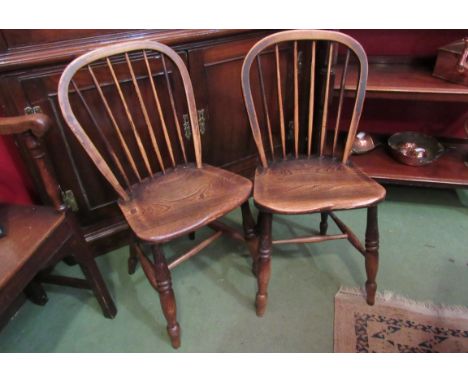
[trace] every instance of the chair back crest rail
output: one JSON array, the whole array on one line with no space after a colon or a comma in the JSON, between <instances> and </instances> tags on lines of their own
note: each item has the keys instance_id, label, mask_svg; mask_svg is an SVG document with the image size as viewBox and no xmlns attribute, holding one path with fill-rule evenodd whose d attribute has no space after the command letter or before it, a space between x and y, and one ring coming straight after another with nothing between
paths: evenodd
<instances>
[{"instance_id":1,"label":"chair back crest rail","mask_svg":"<svg viewBox=\"0 0 468 382\"><path fill-rule=\"evenodd\" d=\"M130 200L132 186L158 174L164 175L170 168L176 168L178 164L189 164L193 152L195 167L202 167L201 143L194 94L188 71L182 58L171 48L154 41L138 41L112 45L95 50L81 56L69 64L61 76L58 89L58 98L64 119L77 139L103 175L123 200ZM193 145L187 145L186 130L190 129ZM190 126L182 122L182 116L185 112L189 116ZM176 91L183 89L185 97L176 97ZM179 99L185 99L186 103L182 105ZM108 124L96 122L106 120Z\"/></svg>"},{"instance_id":2,"label":"chair back crest rail","mask_svg":"<svg viewBox=\"0 0 468 382\"><path fill-rule=\"evenodd\" d=\"M313 155L322 156L330 156L345 163L348 161L364 103L368 72L367 57L363 48L356 40L344 34L332 31L300 30L292 30L273 34L263 39L252 47L245 58L241 76L243 93L250 124L262 167L267 168L269 161L286 159L290 154L294 158L309 158ZM271 89L266 88L264 78L267 75L275 77L275 86ZM318 57L321 53L320 49L325 48L325 68L320 67ZM357 70L356 84L348 80L355 76L347 76L351 70ZM348 130L344 145L339 142L340 132ZM336 72L334 65L340 61L341 73ZM322 74L324 68L324 85L318 80ZM345 125L346 118L350 122Z\"/></svg>"}]
</instances>

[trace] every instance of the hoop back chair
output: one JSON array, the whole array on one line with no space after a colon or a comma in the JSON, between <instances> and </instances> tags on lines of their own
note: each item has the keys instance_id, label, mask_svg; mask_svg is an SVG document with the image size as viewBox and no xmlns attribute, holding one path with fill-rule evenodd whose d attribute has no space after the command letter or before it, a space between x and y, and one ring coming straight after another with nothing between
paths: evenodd
<instances>
[{"instance_id":1,"label":"hoop back chair","mask_svg":"<svg viewBox=\"0 0 468 382\"><path fill-rule=\"evenodd\" d=\"M61 77L58 91L59 103L66 122L91 159L119 196L118 204L136 238L136 243L130 247L129 273L133 273L138 258L151 285L158 291L163 312L167 321L167 328L173 347L180 347L180 329L176 317L176 305L169 270L196 254L224 233L241 240L254 239L254 224L247 201L251 193L252 185L249 180L235 174L202 163L202 150L194 94L188 71L181 57L169 47L154 41L136 41L104 47L83 55L68 65ZM161 244L190 233L205 226L212 228L216 232L168 265ZM244 221L245 235L216 220L241 205ZM193 144L187 144L181 125L181 115L184 111L188 113ZM153 263L149 260L140 244L150 244L153 254ZM72 97L80 107L72 109ZM95 139L89 137L94 133Z\"/></svg>"},{"instance_id":2,"label":"hoop back chair","mask_svg":"<svg viewBox=\"0 0 468 382\"><path fill-rule=\"evenodd\" d=\"M350 37L338 32L305 30L296 30L276 33L266 37L253 46L246 56L242 69L242 89L252 131L259 155L260 165L257 169L254 182L254 201L260 212L259 217L260 243L258 253L253 265L258 281L256 304L257 315L263 315L266 307L272 244L311 243L345 238L365 257L367 302L372 305L375 299L378 256L377 204L385 198L385 189L352 165L349 160L364 102L368 70L367 57L361 45ZM271 236L272 214L304 214L321 213L320 234L315 236L294 238L273 241ZM356 236L335 214L335 210L346 210L367 207L367 226L365 246L361 244ZM265 89L264 76L265 62L270 55L270 70L276 78L276 89ZM333 219L343 234L327 235L328 215ZM342 61L341 70L336 70L337 76L333 82L334 63L339 57ZM289 74L292 91L287 93L284 79ZM308 51L307 63L299 63L299 56ZM285 129L289 111L291 120L289 132ZM326 67L320 67L318 57L321 53ZM279 120L275 127L275 116L271 109L276 109ZM325 69L326 73L322 82L318 77ZM285 55L289 57L291 64L285 64ZM256 83L254 87L254 66L256 66ZM347 132L344 122L349 119ZM353 66L350 59L353 55L355 60Z\"/></svg>"},{"instance_id":3,"label":"hoop back chair","mask_svg":"<svg viewBox=\"0 0 468 382\"><path fill-rule=\"evenodd\" d=\"M22 292L34 303L44 305L48 300L46 292L42 287L42 283L48 283L79 288L92 289L105 317L114 318L117 312L115 305L94 259L93 254L86 242L74 216L63 203L48 157L41 140L51 126L51 119L42 113L24 116L0 118L0 135L16 135L24 144L38 173L38 180L42 182L51 206L0 204L0 221L5 231L5 237L0 237L0 318L4 315L10 316L11 311ZM52 269L59 261L71 258L79 265L85 277L81 279L54 274Z\"/></svg>"}]
</instances>

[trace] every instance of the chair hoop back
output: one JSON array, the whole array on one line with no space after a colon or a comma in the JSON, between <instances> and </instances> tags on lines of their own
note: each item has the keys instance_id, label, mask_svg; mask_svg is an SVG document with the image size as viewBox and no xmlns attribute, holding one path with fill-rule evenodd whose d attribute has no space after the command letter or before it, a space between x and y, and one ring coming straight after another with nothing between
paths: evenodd
<instances>
[{"instance_id":1,"label":"chair hoop back","mask_svg":"<svg viewBox=\"0 0 468 382\"><path fill-rule=\"evenodd\" d=\"M182 154L187 165L187 156L180 124L176 110L173 92L165 60L165 55L174 64L182 80L189 115L194 148L195 163L199 169L202 165L201 142L193 88L187 68L182 59L174 50L163 44L152 41L134 41L117 44L96 49L77 58L66 67L60 79L58 89L58 100L64 119L93 162L123 200L130 200L130 195L128 190L132 184L129 173L140 182L145 178L153 176L157 172L151 162L152 155L148 155L148 145L154 150L160 170L165 173L166 167L162 153L162 140L166 144L165 149L169 155L172 167L176 167L175 148L172 144L161 102L166 100L158 96L151 64L156 58L160 58L164 71L173 120L179 144L178 148ZM120 144L120 149L125 155L118 155L115 146L103 132L92 110L96 103L89 104L73 78L82 70L87 69L87 76L91 78L100 100L100 105L112 126ZM136 142L137 152L144 165L139 168L136 161L137 154L130 149L128 137L122 129L123 124L116 114L116 102L111 102L108 95L106 95L97 77L97 70L92 68L99 63L107 67L107 76L111 75L114 89L118 94L118 99L122 110L121 114L127 117L126 125L131 127L132 135ZM71 90L79 97L110 155L111 161L106 161L78 119L71 106L70 95ZM111 60L112 55L114 62L119 57L131 77L128 83L133 83L133 92L136 102L130 103L130 94L125 95L123 83L118 78L121 73ZM141 76L136 75L136 66L131 59L139 54L142 59L139 64L150 84L146 92L139 84ZM157 136L151 116L157 110L163 139L157 140ZM141 131L136 125L143 119L147 128L144 133L151 145L147 144ZM111 162L118 171L115 174L107 162ZM134 117L137 110L143 118ZM151 96L144 96L152 93L153 101L148 100ZM123 166L126 159L127 166Z\"/></svg>"},{"instance_id":2,"label":"chair hoop back","mask_svg":"<svg viewBox=\"0 0 468 382\"><path fill-rule=\"evenodd\" d=\"M248 53L243 64L241 76L243 95L253 135L259 154L261 165L266 168L268 163L258 116L251 86L251 69L256 59L259 72L259 80L263 104L263 112L266 116L266 125L270 152L274 155L275 146L272 135L272 129L265 89L263 80L260 54L273 45L276 64L276 89L278 105L282 155L286 160L286 136L283 88L281 77L279 44L287 42L293 42L293 98L294 102L293 113L293 134L294 140L293 149L295 158L299 158L299 140L300 122L299 111L300 107L299 96L300 90L299 81L298 42L311 41L310 82L307 86L307 91L309 92L307 134L307 157L311 155L312 134L314 122L315 98L319 98L316 94L316 54L317 42L330 42L327 57L327 68L323 112L320 123L320 156L323 156L325 152L328 110L330 105L334 87L332 80L332 64L338 53L338 46L347 49L339 96L338 112L334 134L333 145L333 157L335 152L344 95L349 90L346 81L350 52L354 53L359 65L357 76L357 87L348 134L341 159L344 164L348 161L362 111L366 90L368 71L368 63L366 54L362 46L351 37L339 32L319 30L294 30L275 33L264 38L255 44Z\"/></svg>"}]
</instances>

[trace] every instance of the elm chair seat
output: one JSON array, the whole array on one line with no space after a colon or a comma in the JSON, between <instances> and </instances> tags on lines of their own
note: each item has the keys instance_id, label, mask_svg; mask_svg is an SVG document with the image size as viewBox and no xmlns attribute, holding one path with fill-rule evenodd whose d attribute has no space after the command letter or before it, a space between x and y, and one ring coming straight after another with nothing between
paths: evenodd
<instances>
[{"instance_id":1,"label":"elm chair seat","mask_svg":"<svg viewBox=\"0 0 468 382\"><path fill-rule=\"evenodd\" d=\"M141 240L151 242L165 242L194 231L214 221L241 204L250 196L252 185L249 180L225 170L204 164L202 168L197 168L193 165L179 166L163 175L154 177L149 181L137 184L132 189L132 199L127 202L119 202L120 207L131 228Z\"/></svg>"},{"instance_id":2,"label":"elm chair seat","mask_svg":"<svg viewBox=\"0 0 468 382\"><path fill-rule=\"evenodd\" d=\"M365 207L379 202L385 198L385 189L380 185L357 168L332 159L324 157L320 158L282 161L270 164L268 168L258 168L255 175L254 198L256 205L267 211L284 214L298 214L336 210L344 210Z\"/></svg>"}]
</instances>

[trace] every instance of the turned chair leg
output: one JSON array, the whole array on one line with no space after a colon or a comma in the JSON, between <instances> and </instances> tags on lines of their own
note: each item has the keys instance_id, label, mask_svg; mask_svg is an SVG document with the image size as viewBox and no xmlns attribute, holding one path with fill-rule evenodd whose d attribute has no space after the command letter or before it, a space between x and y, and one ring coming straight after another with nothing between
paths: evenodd
<instances>
[{"instance_id":1,"label":"turned chair leg","mask_svg":"<svg viewBox=\"0 0 468 382\"><path fill-rule=\"evenodd\" d=\"M252 270L255 275L255 265L257 256L258 248L258 237L256 231L256 225L250 209L250 206L248 200L241 205L242 219L244 233L244 237L252 259Z\"/></svg>"},{"instance_id":2,"label":"turned chair leg","mask_svg":"<svg viewBox=\"0 0 468 382\"><path fill-rule=\"evenodd\" d=\"M365 243L366 253L365 260L365 264L367 276L366 286L367 302L370 305L374 305L377 286L376 281L376 277L378 269L378 259L379 255L378 251L379 247L379 234L378 229L377 206L368 207L367 214L367 225Z\"/></svg>"},{"instance_id":3,"label":"turned chair leg","mask_svg":"<svg viewBox=\"0 0 468 382\"><path fill-rule=\"evenodd\" d=\"M321 214L320 231L320 235L325 235L327 234L328 224L327 219L328 221L328 213L324 212L322 213Z\"/></svg>"},{"instance_id":4,"label":"turned chair leg","mask_svg":"<svg viewBox=\"0 0 468 382\"><path fill-rule=\"evenodd\" d=\"M154 272L156 280L156 288L159 294L160 302L162 310L167 322L167 331L171 340L172 346L175 348L179 348L181 343L180 336L180 327L177 321L176 314L176 305L175 296L172 288L171 275L167 265L165 257L161 247L157 245L152 246L154 261Z\"/></svg>"},{"instance_id":5,"label":"turned chair leg","mask_svg":"<svg viewBox=\"0 0 468 382\"><path fill-rule=\"evenodd\" d=\"M260 234L260 241L256 263L258 290L256 297L256 314L260 317L264 315L266 308L268 293L267 294L268 284L271 273L271 260L272 238L272 214L270 213L260 212L259 218Z\"/></svg>"},{"instance_id":6,"label":"turned chair leg","mask_svg":"<svg viewBox=\"0 0 468 382\"><path fill-rule=\"evenodd\" d=\"M128 268L128 274L131 275L135 273L138 262L138 256L141 249L137 240L135 239L130 245L129 249Z\"/></svg>"}]
</instances>

